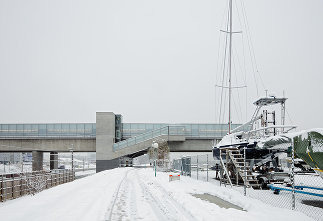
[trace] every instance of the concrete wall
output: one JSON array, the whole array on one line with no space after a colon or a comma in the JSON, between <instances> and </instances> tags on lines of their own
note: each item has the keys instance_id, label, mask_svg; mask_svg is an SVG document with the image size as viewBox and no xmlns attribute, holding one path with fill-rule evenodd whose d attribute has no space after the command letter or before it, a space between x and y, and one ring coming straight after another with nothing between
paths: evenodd
<instances>
[{"instance_id":1,"label":"concrete wall","mask_svg":"<svg viewBox=\"0 0 323 221\"><path fill-rule=\"evenodd\" d=\"M119 160L117 157L116 159L108 160L96 160L96 172L100 172L106 170L116 168L119 166Z\"/></svg>"},{"instance_id":2,"label":"concrete wall","mask_svg":"<svg viewBox=\"0 0 323 221\"><path fill-rule=\"evenodd\" d=\"M0 139L0 152L30 152L35 150L39 151L48 152L64 152L69 151L73 144L73 150L76 152L96 152L96 142L95 138L83 139L85 138L79 139L69 139L59 138L57 139Z\"/></svg>"},{"instance_id":3,"label":"concrete wall","mask_svg":"<svg viewBox=\"0 0 323 221\"><path fill-rule=\"evenodd\" d=\"M99 172L106 169L110 169L116 167L117 167L115 158L117 158L117 157L113 151L113 145L115 141L115 114L111 112L97 112L96 115L96 154L97 168L97 172Z\"/></svg>"}]
</instances>

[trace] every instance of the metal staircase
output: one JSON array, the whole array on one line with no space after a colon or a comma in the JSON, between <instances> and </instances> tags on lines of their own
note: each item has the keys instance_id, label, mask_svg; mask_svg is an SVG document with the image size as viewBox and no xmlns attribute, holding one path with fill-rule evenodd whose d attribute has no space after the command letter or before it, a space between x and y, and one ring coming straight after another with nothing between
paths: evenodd
<instances>
[{"instance_id":1,"label":"metal staircase","mask_svg":"<svg viewBox=\"0 0 323 221\"><path fill-rule=\"evenodd\" d=\"M234 148L224 148L220 150L222 151L221 152L226 154L226 162L225 164L223 160L221 154L220 155L220 159L222 167L223 168L226 175L226 178L222 181L228 182L232 187L232 183L231 179L233 179L236 181L236 185L239 185L239 180L243 181L247 187L251 187L255 189L257 189L261 187L255 175L252 174L252 172L247 164L244 160L243 154L241 154L239 149Z\"/></svg>"}]
</instances>

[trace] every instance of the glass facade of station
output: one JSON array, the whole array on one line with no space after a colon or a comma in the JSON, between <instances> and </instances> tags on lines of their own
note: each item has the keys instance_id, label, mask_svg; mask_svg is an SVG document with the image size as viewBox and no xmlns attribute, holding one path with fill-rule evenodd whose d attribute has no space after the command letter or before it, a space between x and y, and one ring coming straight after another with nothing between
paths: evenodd
<instances>
[{"instance_id":1,"label":"glass facade of station","mask_svg":"<svg viewBox=\"0 0 323 221\"><path fill-rule=\"evenodd\" d=\"M89 138L93 137L94 139L96 136L96 123L57 123L55 124L0 124L0 137L7 138L15 138L24 137L33 138L58 137L56 138L62 137Z\"/></svg>"},{"instance_id":2,"label":"glass facade of station","mask_svg":"<svg viewBox=\"0 0 323 221\"><path fill-rule=\"evenodd\" d=\"M22 137L31 138L44 138L48 137L59 138L96 138L96 123L57 123L55 124L0 124L0 138L18 138ZM122 133L115 134L122 138L116 140L118 141L138 136L145 133L169 126L172 128L176 128L176 133L181 133L187 137L198 138L220 138L227 134L228 130L228 124L167 124L145 123L122 123L116 129ZM239 124L232 124L233 129L239 126Z\"/></svg>"},{"instance_id":3,"label":"glass facade of station","mask_svg":"<svg viewBox=\"0 0 323 221\"><path fill-rule=\"evenodd\" d=\"M165 124L143 123L124 123L123 126L123 138L128 138L140 135L141 134L154 130L164 127L171 126L175 126L182 127L184 132L185 137L200 138L198 137L205 138L207 137L212 138L218 138L222 137L228 133L228 125L226 124ZM236 128L237 127L241 125L239 124L233 124L232 129Z\"/></svg>"}]
</instances>

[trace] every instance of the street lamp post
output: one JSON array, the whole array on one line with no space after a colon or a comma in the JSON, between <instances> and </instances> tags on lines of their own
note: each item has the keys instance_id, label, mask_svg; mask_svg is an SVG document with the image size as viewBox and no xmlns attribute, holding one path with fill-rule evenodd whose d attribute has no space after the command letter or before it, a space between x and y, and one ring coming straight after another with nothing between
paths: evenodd
<instances>
[{"instance_id":1,"label":"street lamp post","mask_svg":"<svg viewBox=\"0 0 323 221\"><path fill-rule=\"evenodd\" d=\"M155 159L154 163L155 169L155 178L156 176L156 170L157 164L156 166L157 162L157 156L156 152L158 151L158 143L154 141L152 144L152 147L154 151Z\"/></svg>"}]
</instances>

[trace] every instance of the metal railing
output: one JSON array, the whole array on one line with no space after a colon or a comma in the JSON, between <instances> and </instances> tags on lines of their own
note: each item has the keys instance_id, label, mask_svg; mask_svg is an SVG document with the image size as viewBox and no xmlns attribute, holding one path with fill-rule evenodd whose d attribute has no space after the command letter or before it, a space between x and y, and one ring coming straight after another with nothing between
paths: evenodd
<instances>
[{"instance_id":1,"label":"metal railing","mask_svg":"<svg viewBox=\"0 0 323 221\"><path fill-rule=\"evenodd\" d=\"M185 134L185 128L181 126L167 126L158 129L147 132L135 137L130 138L126 140L116 143L113 145L113 149L114 151L118 150L134 145L153 139L160 136L184 136Z\"/></svg>"},{"instance_id":2,"label":"metal railing","mask_svg":"<svg viewBox=\"0 0 323 221\"><path fill-rule=\"evenodd\" d=\"M185 135L186 137L197 138L221 138L228 133L228 124L199 124L195 123L189 124L190 123L184 124L164 124L142 123L124 123L123 125L122 134L123 138L127 139L131 137L139 136L141 134L154 130L168 126L173 126L184 127L185 131ZM236 128L237 127L241 125L239 124L232 124L232 128Z\"/></svg>"}]
</instances>

